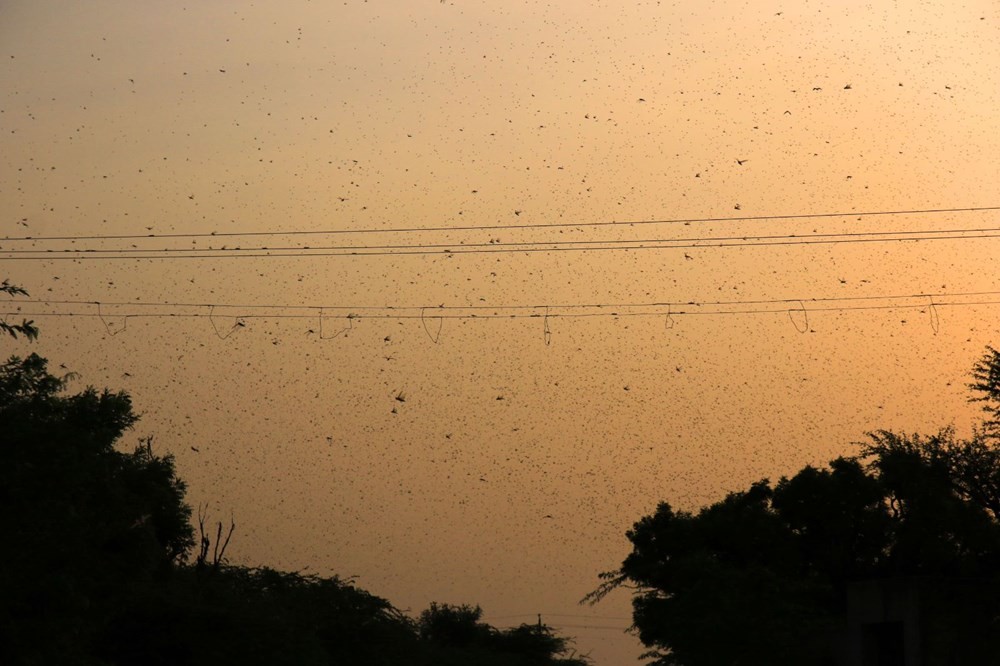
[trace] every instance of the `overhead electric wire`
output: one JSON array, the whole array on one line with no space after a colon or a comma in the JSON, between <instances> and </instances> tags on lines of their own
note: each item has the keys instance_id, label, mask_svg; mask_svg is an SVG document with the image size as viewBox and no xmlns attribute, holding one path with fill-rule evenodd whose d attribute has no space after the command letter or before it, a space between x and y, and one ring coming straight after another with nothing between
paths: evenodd
<instances>
[{"instance_id":1,"label":"overhead electric wire","mask_svg":"<svg viewBox=\"0 0 1000 666\"><path fill-rule=\"evenodd\" d=\"M354 246L334 251L318 251L308 247L298 248L294 251L274 251L264 248L257 248L247 251L236 248L226 249L169 248L152 250L106 250L86 249L11 251L0 250L0 258L8 260L136 260L334 257L345 256L398 256L553 252L568 251L697 249L702 248L749 247L904 242L1000 238L1000 228L970 235L953 235L966 230L913 232L871 232L898 235L903 237L871 237L861 234L844 234L851 237L803 237L795 235L777 236L783 240L726 240L714 243L715 238L709 237L695 241L677 241L669 239L626 241L567 241L481 244L425 245L399 246L402 249L381 249L377 246ZM193 252L205 252L205 254L189 254ZM32 256L17 256L22 253Z\"/></svg>"},{"instance_id":2,"label":"overhead electric wire","mask_svg":"<svg viewBox=\"0 0 1000 666\"><path fill-rule=\"evenodd\" d=\"M666 310L651 312L614 312L558 313L522 315L516 314L442 314L428 313L424 315L388 314L355 315L345 317L354 320L373 319L408 320L533 319L577 319L607 317L667 317L723 315L770 314L783 314L787 312L823 313L835 312L891 310L924 308L930 306L938 307L988 305L1000 305L1000 299L995 300L967 302L939 302L920 304L894 304L875 306L799 308L773 309L756 308L736 310ZM139 319L146 318L232 318L245 320L258 319L316 319L318 314L286 314L182 313L106 312L102 314L95 312L55 312L10 310L0 312L0 316L48 317L120 317ZM330 319L346 318L330 315Z\"/></svg>"},{"instance_id":3,"label":"overhead electric wire","mask_svg":"<svg viewBox=\"0 0 1000 666\"><path fill-rule=\"evenodd\" d=\"M538 615L545 617L567 617L580 619L605 620L631 621L631 618L620 616L610 616L591 614L574 614L538 612L533 612L529 613L523 613L498 616L489 615L487 619L491 621L523 617L535 617Z\"/></svg>"},{"instance_id":4,"label":"overhead electric wire","mask_svg":"<svg viewBox=\"0 0 1000 666\"><path fill-rule=\"evenodd\" d=\"M375 245L271 246L204 248L113 248L109 249L87 248L4 250L0 249L0 253L14 254L68 253L85 254L154 252L171 253L202 253L224 251L236 253L265 251L270 252L301 251L306 254L312 251L343 251L352 250L375 251L411 250L424 249L431 251L449 248L476 248L503 247L515 252L521 247L552 246L592 246L615 243L673 245L684 248L707 246L750 245L780 240L834 241L839 239L856 240L928 240L951 237L960 238L968 237L973 238L992 237L1000 235L1000 227L983 227L978 228L825 233L808 235L790 234L685 237L675 238L652 238L625 240L518 241L512 242L442 243ZM915 238L927 234L939 234L940 236ZM973 236L961 236L957 234L978 234ZM687 242L695 245L680 245ZM720 241L716 245L710 241Z\"/></svg>"},{"instance_id":5,"label":"overhead electric wire","mask_svg":"<svg viewBox=\"0 0 1000 666\"><path fill-rule=\"evenodd\" d=\"M134 301L102 301L75 299L70 300L19 298L8 302L14 304L26 303L56 305L84 305L245 309L336 310L355 312L369 310L403 311L409 310L535 310L547 308L560 309L597 309L680 306L714 306L817 303L885 300L953 298L991 296L1000 296L1000 290L989 291L922 293L857 296L807 297L792 297L777 299L746 299L703 301L653 301L642 303L615 302L611 303L506 305L478 305L420 306L398 305L300 305L255 303L140 302Z\"/></svg>"},{"instance_id":6,"label":"overhead electric wire","mask_svg":"<svg viewBox=\"0 0 1000 666\"><path fill-rule=\"evenodd\" d=\"M557 629L588 629L609 630L613 630L625 633L629 631L630 627L622 627L606 625L607 626L597 625L587 625L565 624L556 624L551 626Z\"/></svg>"},{"instance_id":7,"label":"overhead electric wire","mask_svg":"<svg viewBox=\"0 0 1000 666\"><path fill-rule=\"evenodd\" d=\"M798 312L811 313L888 310L1000 304L1000 291L886 296L770 299L699 302L674 302L515 306L317 306L275 305L237 305L79 301L55 301L35 300L11 301L9 305L20 303L36 305L94 305L97 309L85 311L56 312L15 308L0 314L4 316L35 317L161 318L280 319L358 320L367 319L417 320L526 319L617 317L678 317L692 315L778 314ZM100 311L102 306L117 308L144 308L166 307L210 310L205 312ZM258 313L248 312L254 310L310 310L300 314ZM326 314L324 310L336 310L343 314ZM892 303L873 303L873 301L904 301ZM214 312L218 308L237 312Z\"/></svg>"},{"instance_id":8,"label":"overhead electric wire","mask_svg":"<svg viewBox=\"0 0 1000 666\"><path fill-rule=\"evenodd\" d=\"M445 232L589 227L736 222L749 222L773 220L815 219L842 217L886 216L1000 211L1000 206L983 206L979 207L966 207L911 209L853 212L813 213L726 217L648 219L644 220L552 223L535 223L457 226L369 228L351 229L233 232L216 232L148 234L94 235L66 236L4 237L0 241L48 241L55 240L66 241L89 240L130 240L154 238L194 238L323 235L348 234Z\"/></svg>"}]
</instances>

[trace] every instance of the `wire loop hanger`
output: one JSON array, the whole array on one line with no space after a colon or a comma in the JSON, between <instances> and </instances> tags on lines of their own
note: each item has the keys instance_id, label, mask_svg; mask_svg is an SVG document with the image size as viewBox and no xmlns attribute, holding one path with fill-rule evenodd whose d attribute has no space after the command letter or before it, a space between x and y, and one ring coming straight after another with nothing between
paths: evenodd
<instances>
[{"instance_id":1,"label":"wire loop hanger","mask_svg":"<svg viewBox=\"0 0 1000 666\"><path fill-rule=\"evenodd\" d=\"M808 312L805 307L804 302L800 300L799 303L800 308L797 310L802 312L804 319L804 324L801 329L793 314L796 310L792 308L787 310L790 319L798 333L804 334L809 331L809 323Z\"/></svg>"},{"instance_id":2,"label":"wire loop hanger","mask_svg":"<svg viewBox=\"0 0 1000 666\"><path fill-rule=\"evenodd\" d=\"M928 295L929 303L930 303L929 308L930 322L934 334L937 335L939 331L940 325L939 317L936 305L934 301L933 295Z\"/></svg>"},{"instance_id":3,"label":"wire loop hanger","mask_svg":"<svg viewBox=\"0 0 1000 666\"><path fill-rule=\"evenodd\" d=\"M105 327L109 335L113 337L127 329L128 315L123 315L121 327L113 329L109 322L105 319L101 310L101 302L95 302L98 316Z\"/></svg>"},{"instance_id":4,"label":"wire loop hanger","mask_svg":"<svg viewBox=\"0 0 1000 666\"><path fill-rule=\"evenodd\" d=\"M334 339L343 334L345 338L353 328L353 320L358 316L353 313L349 313L346 317L348 324L346 327L342 328L332 335L325 335L323 329L323 324L324 320L323 313L323 308L320 308L319 315L319 331L320 339Z\"/></svg>"},{"instance_id":5,"label":"wire loop hanger","mask_svg":"<svg viewBox=\"0 0 1000 666\"><path fill-rule=\"evenodd\" d=\"M436 333L432 333L427 323L425 316L425 312L426 308L421 308L420 319L425 332L434 344L438 343L443 326L443 318L440 316L436 317L438 324Z\"/></svg>"},{"instance_id":6,"label":"wire loop hanger","mask_svg":"<svg viewBox=\"0 0 1000 666\"><path fill-rule=\"evenodd\" d=\"M208 318L218 338L224 340L234 333L238 328L242 328L246 325L242 318L237 316L235 322L229 330L224 334L221 333L218 328L213 317L215 307L213 304L210 308Z\"/></svg>"}]
</instances>

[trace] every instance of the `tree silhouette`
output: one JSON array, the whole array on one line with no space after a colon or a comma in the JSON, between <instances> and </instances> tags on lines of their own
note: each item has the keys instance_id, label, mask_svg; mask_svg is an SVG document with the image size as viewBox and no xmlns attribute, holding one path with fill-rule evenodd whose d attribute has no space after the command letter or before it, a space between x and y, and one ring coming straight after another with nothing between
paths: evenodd
<instances>
[{"instance_id":1,"label":"tree silhouette","mask_svg":"<svg viewBox=\"0 0 1000 666\"><path fill-rule=\"evenodd\" d=\"M70 377L49 374L46 360L33 353L25 358L13 357L0 366L0 523L4 530L4 547L0 549L0 664L75 664L99 666L193 666L294 664L301 666L443 666L450 664L493 666L582 666L587 660L568 656L568 641L541 625L499 631L480 621L480 608L432 605L416 623L389 603L346 580L228 564L224 556L236 523L224 537L220 521L213 544L205 529L205 513L199 515L200 546L193 565L186 562L195 544L190 507L184 502L185 486L175 473L173 457L154 454L152 438L141 439L132 452L121 450L121 437L138 421L127 393L90 388L67 394Z\"/></svg>"},{"instance_id":2,"label":"tree silhouette","mask_svg":"<svg viewBox=\"0 0 1000 666\"><path fill-rule=\"evenodd\" d=\"M429 650L427 666L463 666L471 663L480 666L587 666L587 658L574 656L565 638L558 637L547 626L524 624L507 630L499 630L481 621L482 609L478 606L441 604L433 603L420 616L418 624L419 635Z\"/></svg>"},{"instance_id":3,"label":"tree silhouette","mask_svg":"<svg viewBox=\"0 0 1000 666\"><path fill-rule=\"evenodd\" d=\"M949 427L932 436L908 435L882 430L870 433L858 456L833 460L825 470L809 466L773 485L765 479L695 513L676 511L665 502L626 532L633 548L619 569L601 575L603 583L584 599L594 603L621 586L633 587L633 624L655 664L693 666L724 664L839 664L838 643L843 642L851 586L863 581L895 581L919 591L925 664L994 664L1000 661L1000 449L995 421L1000 403L1000 355L990 347L974 368L972 387L989 418L967 439L959 439Z\"/></svg>"},{"instance_id":4,"label":"tree silhouette","mask_svg":"<svg viewBox=\"0 0 1000 666\"><path fill-rule=\"evenodd\" d=\"M130 453L119 451L115 445L136 420L128 395L88 388L77 394L62 395L68 380L48 374L46 360L33 353L24 359L13 357L0 367L0 514L8 547L3 549L0 564L0 653L19 657L8 662L31 661L56 664L55 655L66 659L83 649L124 594L168 573L172 566L182 561L193 542L189 508L183 503L184 485L175 475L172 457L154 455L150 440L143 441Z\"/></svg>"},{"instance_id":5,"label":"tree silhouette","mask_svg":"<svg viewBox=\"0 0 1000 666\"><path fill-rule=\"evenodd\" d=\"M984 403L982 410L990 416L982 424L984 436L995 439L1000 437L1000 352L988 345L987 351L974 366L972 375L974 380L968 387L977 393L969 401Z\"/></svg>"},{"instance_id":6,"label":"tree silhouette","mask_svg":"<svg viewBox=\"0 0 1000 666\"><path fill-rule=\"evenodd\" d=\"M20 334L31 340L37 339L39 333L37 328L32 320L22 320L22 324L9 324L4 320L0 320L0 333L6 333L16 339ZM19 295L28 296L28 292L22 288L11 284L6 278L0 285L0 293L5 293L11 296L15 296Z\"/></svg>"},{"instance_id":7,"label":"tree silhouette","mask_svg":"<svg viewBox=\"0 0 1000 666\"><path fill-rule=\"evenodd\" d=\"M205 666L231 663L251 666L276 664L358 666L389 666L418 664L420 646L411 621L388 602L336 577L310 576L271 569L223 565L201 570L194 567L182 567L167 581L115 617L99 639L96 650L102 659L114 664L141 666L151 664Z\"/></svg>"}]
</instances>

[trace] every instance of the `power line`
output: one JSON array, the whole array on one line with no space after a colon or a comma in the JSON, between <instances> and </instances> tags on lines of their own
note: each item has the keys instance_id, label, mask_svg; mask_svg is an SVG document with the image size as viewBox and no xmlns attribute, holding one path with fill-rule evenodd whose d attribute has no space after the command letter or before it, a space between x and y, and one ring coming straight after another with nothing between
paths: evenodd
<instances>
[{"instance_id":1,"label":"power line","mask_svg":"<svg viewBox=\"0 0 1000 666\"><path fill-rule=\"evenodd\" d=\"M937 307L990 305L1000 304L1000 299L987 301L965 302L935 302L931 304L894 304L874 306L769 309L713 310L696 311L686 310L681 311L669 310L642 312L624 312L558 313L521 315L517 314L482 314L444 315L431 312L424 315L387 314L347 315L348 320L382 319L395 320L466 320L479 319L483 320L500 319L578 319L608 317L673 317L719 315L783 314L787 312L814 313L914 309L930 306ZM147 313L129 312L106 312L101 315L95 312L56 312L10 310L0 312L1 316L51 317L107 317L140 319L145 318L234 318L242 320L263 319L316 319L318 314L296 314L292 315L270 314ZM433 311L439 308L426 308ZM337 319L331 315L329 319Z\"/></svg>"},{"instance_id":2,"label":"power line","mask_svg":"<svg viewBox=\"0 0 1000 666\"><path fill-rule=\"evenodd\" d=\"M541 612L542 617L565 617L581 619L602 619L624 621L631 621L631 618L620 616L609 616L589 614L569 614L551 613ZM535 617L540 613L521 613L517 614L498 616L489 616L490 621L497 620L521 617Z\"/></svg>"},{"instance_id":3,"label":"power line","mask_svg":"<svg viewBox=\"0 0 1000 666\"><path fill-rule=\"evenodd\" d=\"M626 626L603 624L574 624L554 623L547 620L547 618L557 617L564 617L582 619L599 620L606 619L620 621L631 622L631 618L588 615L583 615L540 613L541 617L546 618L544 626L557 630L572 629L605 630L611 630L632 636L629 632L630 626ZM537 613L520 614L486 618L491 622L499 620L521 617L532 617L540 616ZM525 622L518 626L528 625L536 626L535 622ZM508 629L513 627L508 625Z\"/></svg>"},{"instance_id":4,"label":"power line","mask_svg":"<svg viewBox=\"0 0 1000 666\"><path fill-rule=\"evenodd\" d=\"M586 625L564 624L557 625L551 625L555 628L560 629L583 629L612 630L624 633L628 632L629 628L627 627L606 626L596 625Z\"/></svg>"},{"instance_id":5,"label":"power line","mask_svg":"<svg viewBox=\"0 0 1000 666\"><path fill-rule=\"evenodd\" d=\"M567 251L693 249L706 248L749 247L931 241L938 240L968 240L1000 237L1000 228L981 230L961 230L878 232L804 237L793 235L754 238L732 237L722 239L707 237L699 239L650 239L631 241L574 241L422 245L394 246L339 246L333 252L323 248L304 247L278 251L265 248L243 250L239 248L165 248L149 250L100 250L96 249L34 250L0 250L6 260L116 260L213 259L366 256L395 256L557 252Z\"/></svg>"},{"instance_id":6,"label":"power line","mask_svg":"<svg viewBox=\"0 0 1000 666\"><path fill-rule=\"evenodd\" d=\"M368 310L406 311L421 310L542 310L546 308L559 309L599 309L686 306L714 306L821 303L913 299L931 299L1000 296L1000 290L992 291L921 293L858 296L808 297L795 297L776 299L743 299L704 301L653 301L642 303L614 302L608 303L513 305L410 306L390 305L297 305L287 304L239 303L157 302L36 299L27 298L8 301L15 304L23 303L57 305L87 305L161 307L252 309L320 310L337 310L353 312L361 312Z\"/></svg>"},{"instance_id":7,"label":"power line","mask_svg":"<svg viewBox=\"0 0 1000 666\"><path fill-rule=\"evenodd\" d=\"M4 237L3 241L46 241L55 240L66 241L89 240L131 240L155 238L190 238L288 236L349 234L441 232L592 227L735 222L752 222L774 220L813 219L841 217L863 217L1000 211L1000 206L984 206L980 207L963 207L853 212L815 213L730 217L648 219L643 220L560 223L533 223L501 225L416 227L406 227L311 230L238 232L213 232L158 234L91 235L69 236Z\"/></svg>"},{"instance_id":8,"label":"power line","mask_svg":"<svg viewBox=\"0 0 1000 666\"><path fill-rule=\"evenodd\" d=\"M937 234L943 237L952 235L961 238L960 234L977 234L973 238L992 237L1000 231L1000 227L985 227L981 228L828 233L805 236L798 234L784 234L633 239L628 241L614 240L535 241L461 243L434 243L412 244L296 246L269 246L205 248L152 248L148 249L130 248L84 248L0 250L0 253L15 254L64 253L84 253L111 254L145 252L170 253L202 253L224 251L230 252L283 251L337 251L360 250L368 251L417 249L440 250L447 248L471 248L512 247L514 251L522 247L545 246L584 246L614 243L669 244L679 244L686 243L699 244L711 242L746 244L769 241L800 239L817 242L824 240L854 239L897 240L925 240L921 236L928 234ZM692 245L680 245L680 247L692 247Z\"/></svg>"},{"instance_id":9,"label":"power line","mask_svg":"<svg viewBox=\"0 0 1000 666\"><path fill-rule=\"evenodd\" d=\"M608 630L620 632L623 638L628 638L632 640L638 640L637 637L629 632L630 627L623 626L601 625L569 624L553 624L545 621L544 625L552 629L562 631L566 629L603 630ZM515 628L513 625L506 627L501 627L506 629ZM535 623L523 623L534 627Z\"/></svg>"},{"instance_id":10,"label":"power line","mask_svg":"<svg viewBox=\"0 0 1000 666\"><path fill-rule=\"evenodd\" d=\"M12 301L9 305L24 304L56 306L96 306L91 310L25 310L19 307L0 314L5 316L56 317L169 318L194 318L251 320L256 319L291 319L346 320L381 319L404 320L536 319L614 317L676 317L706 315L813 313L929 308L967 306L1000 304L1000 291L878 296L707 301L549 305L484 306L327 306L305 305L238 305L183 303L155 303L35 300ZM174 308L168 312L148 311L153 308ZM116 308L102 313L101 306ZM185 312L178 309L197 310Z\"/></svg>"}]
</instances>

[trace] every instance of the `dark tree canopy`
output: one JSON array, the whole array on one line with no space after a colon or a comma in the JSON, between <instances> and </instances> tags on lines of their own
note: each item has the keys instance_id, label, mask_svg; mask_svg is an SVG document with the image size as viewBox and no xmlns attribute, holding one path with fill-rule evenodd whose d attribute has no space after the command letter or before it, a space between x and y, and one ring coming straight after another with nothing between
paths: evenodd
<instances>
[{"instance_id":1,"label":"dark tree canopy","mask_svg":"<svg viewBox=\"0 0 1000 666\"><path fill-rule=\"evenodd\" d=\"M0 320L0 333L6 333L15 339L22 335L31 341L38 337L38 330L33 321L22 319L21 324L11 324L4 320ZM22 288L11 284L8 280L4 280L0 285L0 294L4 293L10 296L28 296L28 292Z\"/></svg>"},{"instance_id":2,"label":"dark tree canopy","mask_svg":"<svg viewBox=\"0 0 1000 666\"><path fill-rule=\"evenodd\" d=\"M142 439L132 451L122 451L121 437L138 421L127 393L89 388L68 394L70 377L49 374L46 360L33 354L0 364L0 520L4 530L4 547L0 549L0 665L193 666L294 664L298 666L436 666L477 664L483 666L583 666L587 659L571 657L568 642L544 626L526 626L501 631L481 622L479 607L434 605L415 622L387 602L341 579L230 565L204 532L196 563L187 563L195 542L184 484L176 474L172 457L154 454L152 438ZM205 564L211 546L211 567Z\"/></svg>"},{"instance_id":3,"label":"dark tree canopy","mask_svg":"<svg viewBox=\"0 0 1000 666\"><path fill-rule=\"evenodd\" d=\"M1000 352L988 345L986 352L974 366L972 375L974 380L968 387L976 392L970 401L983 403L983 410L988 416L983 423L983 435L994 438L1000 437Z\"/></svg>"},{"instance_id":4,"label":"dark tree canopy","mask_svg":"<svg viewBox=\"0 0 1000 666\"><path fill-rule=\"evenodd\" d=\"M103 610L120 602L122 591L160 576L182 560L193 542L189 508L183 503L184 485L175 474L172 458L154 455L148 440L127 454L115 448L121 437L136 421L128 395L88 388L74 395L62 395L68 380L48 373L45 359L33 354L23 359L15 357L0 366L0 517L3 521L6 543L0 568L0 596L5 599L0 612L0 650L10 650L45 661L48 650L65 656L66 643L81 644L77 637L95 632ZM26 615L39 621L20 623L21 631L6 631Z\"/></svg>"},{"instance_id":5,"label":"dark tree canopy","mask_svg":"<svg viewBox=\"0 0 1000 666\"><path fill-rule=\"evenodd\" d=\"M655 664L687 666L798 664L839 664L850 587L862 581L906 581L922 594L924 664L1000 664L1000 444L995 421L1000 403L1000 354L991 348L974 368L975 389L989 418L967 439L958 439L951 428L930 436L873 431L856 457L834 459L825 470L809 466L773 485L765 479L693 514L676 510L662 502L654 513L639 520L627 534L633 548L618 570L602 574L603 584L587 598L594 602L621 585L633 588L634 626Z\"/></svg>"},{"instance_id":6,"label":"dark tree canopy","mask_svg":"<svg viewBox=\"0 0 1000 666\"><path fill-rule=\"evenodd\" d=\"M547 626L524 624L507 630L498 630L481 621L482 611L478 606L433 604L420 615L418 625L420 638L429 645L431 661L436 666L462 666L473 664L480 666L531 666L547 664L554 666L585 666L588 662L585 658L573 656L567 639L558 637Z\"/></svg>"}]
</instances>

